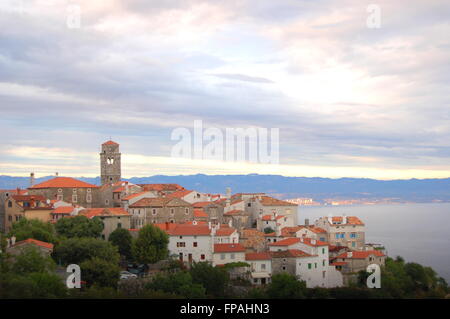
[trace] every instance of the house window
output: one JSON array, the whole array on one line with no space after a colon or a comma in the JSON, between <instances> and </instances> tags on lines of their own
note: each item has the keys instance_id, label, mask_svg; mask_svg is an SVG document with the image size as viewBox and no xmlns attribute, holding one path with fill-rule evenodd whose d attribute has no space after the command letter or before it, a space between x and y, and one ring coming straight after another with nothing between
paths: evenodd
<instances>
[{"instance_id":1,"label":"house window","mask_svg":"<svg viewBox=\"0 0 450 319\"><path fill-rule=\"evenodd\" d=\"M12 207L12 202L10 201L8 201L8 207L12 208L10 207Z\"/></svg>"},{"instance_id":2,"label":"house window","mask_svg":"<svg viewBox=\"0 0 450 319\"><path fill-rule=\"evenodd\" d=\"M185 214L188 215L189 214L189 210L187 207L185 210Z\"/></svg>"},{"instance_id":3,"label":"house window","mask_svg":"<svg viewBox=\"0 0 450 319\"><path fill-rule=\"evenodd\" d=\"M193 247L197 247L197 245L198 247L197 242L193 242Z\"/></svg>"},{"instance_id":4,"label":"house window","mask_svg":"<svg viewBox=\"0 0 450 319\"><path fill-rule=\"evenodd\" d=\"M233 252L230 257L232 258L230 259L235 259L235 254Z\"/></svg>"},{"instance_id":5,"label":"house window","mask_svg":"<svg viewBox=\"0 0 450 319\"><path fill-rule=\"evenodd\" d=\"M200 259L203 260L205 260L205 255L203 254L202 253Z\"/></svg>"},{"instance_id":6,"label":"house window","mask_svg":"<svg viewBox=\"0 0 450 319\"><path fill-rule=\"evenodd\" d=\"M261 270L265 270L266 268L266 264L261 264Z\"/></svg>"},{"instance_id":7,"label":"house window","mask_svg":"<svg viewBox=\"0 0 450 319\"><path fill-rule=\"evenodd\" d=\"M325 254L325 248L322 248L322 254Z\"/></svg>"},{"instance_id":8,"label":"house window","mask_svg":"<svg viewBox=\"0 0 450 319\"><path fill-rule=\"evenodd\" d=\"M185 247L185 242L177 242L177 247Z\"/></svg>"},{"instance_id":9,"label":"house window","mask_svg":"<svg viewBox=\"0 0 450 319\"><path fill-rule=\"evenodd\" d=\"M350 238L356 238L356 236L357 238L356 233L351 233L350 236Z\"/></svg>"},{"instance_id":10,"label":"house window","mask_svg":"<svg viewBox=\"0 0 450 319\"><path fill-rule=\"evenodd\" d=\"M92 200L92 197L91 193L88 193L86 197L86 200L89 204Z\"/></svg>"},{"instance_id":11,"label":"house window","mask_svg":"<svg viewBox=\"0 0 450 319\"><path fill-rule=\"evenodd\" d=\"M76 203L77 201L77 195L72 195L72 202Z\"/></svg>"},{"instance_id":12,"label":"house window","mask_svg":"<svg viewBox=\"0 0 450 319\"><path fill-rule=\"evenodd\" d=\"M315 264L315 268L317 268L317 263L313 263Z\"/></svg>"},{"instance_id":13,"label":"house window","mask_svg":"<svg viewBox=\"0 0 450 319\"><path fill-rule=\"evenodd\" d=\"M121 228L122 226L121 222L120 224L119 222L117 225L117 228Z\"/></svg>"},{"instance_id":14,"label":"house window","mask_svg":"<svg viewBox=\"0 0 450 319\"><path fill-rule=\"evenodd\" d=\"M107 198L105 201L105 205L109 205L109 200Z\"/></svg>"},{"instance_id":15,"label":"house window","mask_svg":"<svg viewBox=\"0 0 450 319\"><path fill-rule=\"evenodd\" d=\"M88 188L87 191L87 193L91 193L91 188Z\"/></svg>"},{"instance_id":16,"label":"house window","mask_svg":"<svg viewBox=\"0 0 450 319\"><path fill-rule=\"evenodd\" d=\"M172 207L170 210L170 214L173 215L174 215L174 210Z\"/></svg>"},{"instance_id":17,"label":"house window","mask_svg":"<svg viewBox=\"0 0 450 319\"><path fill-rule=\"evenodd\" d=\"M312 264L310 263L308 263L308 269L312 269Z\"/></svg>"},{"instance_id":18,"label":"house window","mask_svg":"<svg viewBox=\"0 0 450 319\"><path fill-rule=\"evenodd\" d=\"M356 242L352 242L352 247L355 247L356 246Z\"/></svg>"},{"instance_id":19,"label":"house window","mask_svg":"<svg viewBox=\"0 0 450 319\"><path fill-rule=\"evenodd\" d=\"M251 203L248 203L247 206L250 207L251 207Z\"/></svg>"},{"instance_id":20,"label":"house window","mask_svg":"<svg viewBox=\"0 0 450 319\"><path fill-rule=\"evenodd\" d=\"M222 253L221 256L221 260L224 260L225 258L225 254Z\"/></svg>"},{"instance_id":21,"label":"house window","mask_svg":"<svg viewBox=\"0 0 450 319\"><path fill-rule=\"evenodd\" d=\"M172 219L171 218L170 223L174 223L175 221Z\"/></svg>"},{"instance_id":22,"label":"house window","mask_svg":"<svg viewBox=\"0 0 450 319\"><path fill-rule=\"evenodd\" d=\"M58 193L62 193L62 189L60 187L57 191Z\"/></svg>"},{"instance_id":23,"label":"house window","mask_svg":"<svg viewBox=\"0 0 450 319\"><path fill-rule=\"evenodd\" d=\"M152 209L152 214L155 215L156 215L156 209Z\"/></svg>"},{"instance_id":24,"label":"house window","mask_svg":"<svg viewBox=\"0 0 450 319\"><path fill-rule=\"evenodd\" d=\"M282 266L282 270L285 271L286 269L286 267L284 266Z\"/></svg>"},{"instance_id":25,"label":"house window","mask_svg":"<svg viewBox=\"0 0 450 319\"><path fill-rule=\"evenodd\" d=\"M75 187L73 190L73 194L76 194L77 193L77 189Z\"/></svg>"},{"instance_id":26,"label":"house window","mask_svg":"<svg viewBox=\"0 0 450 319\"><path fill-rule=\"evenodd\" d=\"M62 201L63 199L63 195L57 195L57 199L58 201Z\"/></svg>"},{"instance_id":27,"label":"house window","mask_svg":"<svg viewBox=\"0 0 450 319\"><path fill-rule=\"evenodd\" d=\"M338 238L339 240L339 233L337 233L335 235L337 240Z\"/></svg>"},{"instance_id":28,"label":"house window","mask_svg":"<svg viewBox=\"0 0 450 319\"><path fill-rule=\"evenodd\" d=\"M12 221L12 216L10 214L8 217L8 221L12 222L10 221Z\"/></svg>"},{"instance_id":29,"label":"house window","mask_svg":"<svg viewBox=\"0 0 450 319\"><path fill-rule=\"evenodd\" d=\"M325 266L325 260L323 260L323 266Z\"/></svg>"}]
</instances>

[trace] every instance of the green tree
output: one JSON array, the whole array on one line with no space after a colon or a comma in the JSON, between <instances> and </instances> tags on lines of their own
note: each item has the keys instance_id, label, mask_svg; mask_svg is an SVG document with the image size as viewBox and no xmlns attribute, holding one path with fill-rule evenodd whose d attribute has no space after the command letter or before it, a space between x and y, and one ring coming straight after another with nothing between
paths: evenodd
<instances>
[{"instance_id":1,"label":"green tree","mask_svg":"<svg viewBox=\"0 0 450 319\"><path fill-rule=\"evenodd\" d=\"M192 277L190 273L185 271L180 271L174 274L159 274L154 277L152 281L145 286L146 289L168 293L173 293L180 296L190 299L195 298L205 298L205 288L200 284L194 283Z\"/></svg>"},{"instance_id":2,"label":"green tree","mask_svg":"<svg viewBox=\"0 0 450 319\"><path fill-rule=\"evenodd\" d=\"M83 215L79 215L71 218L65 218L59 219L55 225L56 230L59 235L66 238L74 238L87 237L96 238L100 237L101 233L104 228L104 224L100 219L96 218L90 219Z\"/></svg>"},{"instance_id":3,"label":"green tree","mask_svg":"<svg viewBox=\"0 0 450 319\"><path fill-rule=\"evenodd\" d=\"M272 280L267 289L267 296L272 299L294 299L305 298L307 292L306 283L302 281L297 280L295 276L286 273L277 274L272 276Z\"/></svg>"},{"instance_id":4,"label":"green tree","mask_svg":"<svg viewBox=\"0 0 450 319\"><path fill-rule=\"evenodd\" d=\"M12 228L9 234L9 237L15 236L17 241L21 241L30 238L50 243L57 243L57 239L54 227L51 223L46 223L42 221L35 219L30 219L22 218L17 222L13 223Z\"/></svg>"},{"instance_id":5,"label":"green tree","mask_svg":"<svg viewBox=\"0 0 450 319\"><path fill-rule=\"evenodd\" d=\"M271 227L267 227L265 228L264 229L264 233L267 234L273 233L274 231Z\"/></svg>"},{"instance_id":6,"label":"green tree","mask_svg":"<svg viewBox=\"0 0 450 319\"><path fill-rule=\"evenodd\" d=\"M94 285L98 287L108 287L117 288L117 284L119 279L120 268L115 264L105 260L97 257L93 257L93 258L85 261L80 264L81 272L81 276L82 280L86 282L88 287Z\"/></svg>"},{"instance_id":7,"label":"green tree","mask_svg":"<svg viewBox=\"0 0 450 319\"><path fill-rule=\"evenodd\" d=\"M33 298L64 298L67 294L67 290L61 278L54 274L46 272L38 272L26 274L17 274L12 272L3 274L0 278L0 298L12 298L16 299Z\"/></svg>"},{"instance_id":8,"label":"green tree","mask_svg":"<svg viewBox=\"0 0 450 319\"><path fill-rule=\"evenodd\" d=\"M14 256L14 263L12 268L11 266L12 271L18 274L24 274L36 272L49 272L55 270L56 266L53 260L48 256L43 256L37 248L33 247L24 247L18 255Z\"/></svg>"},{"instance_id":9,"label":"green tree","mask_svg":"<svg viewBox=\"0 0 450 319\"><path fill-rule=\"evenodd\" d=\"M163 231L156 227L152 225L147 225L140 229L138 234L138 238L134 242L132 248L132 252L134 257L138 262L147 264L150 263L155 263L168 257L168 245L169 239L167 234Z\"/></svg>"},{"instance_id":10,"label":"green tree","mask_svg":"<svg viewBox=\"0 0 450 319\"><path fill-rule=\"evenodd\" d=\"M229 282L229 275L227 271L223 268L217 267L213 267L210 263L206 262L200 262L194 263L191 267L190 272L193 282L200 284L206 289L206 293L214 297L222 297L225 295L225 291Z\"/></svg>"},{"instance_id":11,"label":"green tree","mask_svg":"<svg viewBox=\"0 0 450 319\"><path fill-rule=\"evenodd\" d=\"M121 256L122 256L129 261L132 257L132 244L133 242L132 237L130 233L127 229L121 228L117 228L117 229L113 231L110 235L108 240L115 246L118 247L119 252Z\"/></svg>"},{"instance_id":12,"label":"green tree","mask_svg":"<svg viewBox=\"0 0 450 319\"><path fill-rule=\"evenodd\" d=\"M66 265L74 263L79 264L94 257L97 257L112 263L113 264L118 264L120 257L117 247L114 246L109 242L100 239L90 238L73 238L62 241L60 245L56 246L52 257L59 263Z\"/></svg>"}]
</instances>

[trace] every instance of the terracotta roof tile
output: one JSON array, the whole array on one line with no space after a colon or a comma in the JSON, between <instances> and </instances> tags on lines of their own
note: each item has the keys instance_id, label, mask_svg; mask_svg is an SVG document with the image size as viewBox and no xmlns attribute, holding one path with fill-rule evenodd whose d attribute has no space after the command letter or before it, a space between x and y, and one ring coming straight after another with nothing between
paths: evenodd
<instances>
[{"instance_id":1,"label":"terracotta roof tile","mask_svg":"<svg viewBox=\"0 0 450 319\"><path fill-rule=\"evenodd\" d=\"M233 252L245 252L245 247L238 243L227 243L225 244L214 244L214 253Z\"/></svg>"},{"instance_id":2,"label":"terracotta roof tile","mask_svg":"<svg viewBox=\"0 0 450 319\"><path fill-rule=\"evenodd\" d=\"M22 245L23 244L32 244L46 248L50 250L52 250L54 246L53 244L37 240L32 238L28 238L28 239L22 241L16 242L13 246L13 247Z\"/></svg>"},{"instance_id":3,"label":"terracotta roof tile","mask_svg":"<svg viewBox=\"0 0 450 319\"><path fill-rule=\"evenodd\" d=\"M348 256L349 252L345 252L341 254L334 258L349 259L364 259L368 257L370 255L374 255L378 257L382 257L385 256L381 251L375 250L372 250L368 251L352 251L352 256L350 257Z\"/></svg>"},{"instance_id":4,"label":"terracotta roof tile","mask_svg":"<svg viewBox=\"0 0 450 319\"><path fill-rule=\"evenodd\" d=\"M98 188L98 186L81 181L70 177L57 177L41 183L30 187L30 189L56 188Z\"/></svg>"},{"instance_id":5,"label":"terracotta roof tile","mask_svg":"<svg viewBox=\"0 0 450 319\"><path fill-rule=\"evenodd\" d=\"M113 216L130 216L130 215L127 211L120 207L116 207L112 208L95 208L85 209L79 212L79 215L82 215L91 218L98 216L106 217Z\"/></svg>"}]
</instances>

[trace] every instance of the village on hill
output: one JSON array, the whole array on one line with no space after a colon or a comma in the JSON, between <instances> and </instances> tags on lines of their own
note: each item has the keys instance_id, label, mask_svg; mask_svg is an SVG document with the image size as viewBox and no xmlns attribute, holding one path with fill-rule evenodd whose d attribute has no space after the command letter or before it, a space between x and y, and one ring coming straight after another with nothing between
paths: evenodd
<instances>
[{"instance_id":1,"label":"village on hill","mask_svg":"<svg viewBox=\"0 0 450 319\"><path fill-rule=\"evenodd\" d=\"M230 275L235 278L245 279L255 286L270 284L273 274L288 273L305 282L308 288L320 287L324 288L341 287L354 281L358 272L363 271L371 264L384 265L386 257L383 248L365 243L365 224L356 216L325 216L311 223L306 219L302 224L298 219L298 205L260 193L233 193L228 187L224 194L211 194L187 189L177 184L134 184L121 179L121 155L118 143L110 140L102 144L100 156L101 186L94 185L69 177L57 176L39 184L34 183L34 173L30 173L30 186L26 189L1 190L0 216L2 231L7 234L13 229L13 225L23 219L34 219L55 224L62 219L84 216L88 219L100 219L103 224L101 238L106 241L118 229L128 230L132 237L137 238L140 230L147 225L152 225L168 235L168 256L180 262L186 267L199 262L208 262L213 266L236 265ZM35 246L44 254L51 255L54 245L34 238L28 238L18 241L13 237L8 239L7 251L13 252L27 246ZM125 265L121 276L123 280L133 276ZM153 266L152 271L158 271L158 266ZM150 271L147 266L145 276Z\"/></svg>"}]
</instances>

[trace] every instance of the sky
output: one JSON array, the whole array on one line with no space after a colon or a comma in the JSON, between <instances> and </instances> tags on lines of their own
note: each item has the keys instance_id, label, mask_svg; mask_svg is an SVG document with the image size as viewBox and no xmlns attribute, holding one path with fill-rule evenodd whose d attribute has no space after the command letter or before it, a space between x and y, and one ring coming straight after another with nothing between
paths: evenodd
<instances>
[{"instance_id":1,"label":"sky","mask_svg":"<svg viewBox=\"0 0 450 319\"><path fill-rule=\"evenodd\" d=\"M192 174L278 174L287 176L360 177L384 179L431 178L450 178L450 1L427 1L295 0L160 1L142 0L75 1L63 0L1 0L0 8L0 175L26 176L33 171L37 177L58 173L67 176L99 176L99 145L110 139L119 143L122 154L122 175L127 178L137 176ZM228 128L279 128L279 164L172 157L172 151L176 142L170 136L177 127L193 131L194 120L201 120L204 128L214 128L224 132ZM374 17L379 23L375 28L367 22Z\"/></svg>"}]
</instances>

